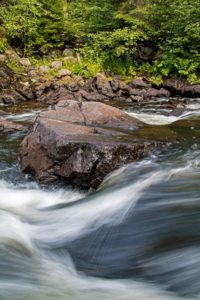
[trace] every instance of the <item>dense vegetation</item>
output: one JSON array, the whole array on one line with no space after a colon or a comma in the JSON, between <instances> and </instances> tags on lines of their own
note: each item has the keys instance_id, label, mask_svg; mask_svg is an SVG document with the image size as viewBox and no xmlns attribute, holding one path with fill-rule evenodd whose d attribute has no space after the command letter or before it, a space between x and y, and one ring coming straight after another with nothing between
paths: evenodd
<instances>
[{"instance_id":1,"label":"dense vegetation","mask_svg":"<svg viewBox=\"0 0 200 300\"><path fill-rule=\"evenodd\" d=\"M7 44L21 49L28 56L47 54L51 49L68 47L75 48L81 54L83 63L77 68L77 72L92 68L96 71L104 70L111 74L116 73L124 75L133 75L137 73L150 75L155 82L159 83L164 76L181 76L187 78L192 82L198 82L200 70L200 0L99 0L57 0L53 1L41 0L0 0L1 5L0 12L1 29L0 34L0 52L4 51Z\"/></svg>"}]
</instances>

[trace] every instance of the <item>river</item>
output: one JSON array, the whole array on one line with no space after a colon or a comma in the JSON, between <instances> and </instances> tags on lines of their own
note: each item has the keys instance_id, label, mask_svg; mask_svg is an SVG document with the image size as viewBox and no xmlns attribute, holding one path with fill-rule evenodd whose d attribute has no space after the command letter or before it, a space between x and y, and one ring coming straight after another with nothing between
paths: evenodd
<instances>
[{"instance_id":1,"label":"river","mask_svg":"<svg viewBox=\"0 0 200 300\"><path fill-rule=\"evenodd\" d=\"M169 111L156 101L140 106L125 108L128 113L139 118L150 125L150 129L155 132L165 125L165 131L177 137L167 146L141 161L123 167L109 175L98 190L92 193L87 193L69 186L40 186L29 176L21 174L17 152L23 136L19 134L0 134L0 300L86 300L127 299L137 300L200 299L200 129L200 99L188 99L186 111L180 116L168 116ZM8 112L0 117L15 121L32 122L38 112L38 108L26 110Z\"/></svg>"}]
</instances>

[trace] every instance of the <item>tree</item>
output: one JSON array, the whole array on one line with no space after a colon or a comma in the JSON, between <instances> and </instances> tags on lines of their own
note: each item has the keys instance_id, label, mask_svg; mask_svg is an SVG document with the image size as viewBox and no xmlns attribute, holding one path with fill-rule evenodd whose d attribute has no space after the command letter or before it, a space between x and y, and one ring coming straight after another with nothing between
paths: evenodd
<instances>
[{"instance_id":1,"label":"tree","mask_svg":"<svg viewBox=\"0 0 200 300\"><path fill-rule=\"evenodd\" d=\"M10 2L2 5L0 9L0 15L1 21L6 31L8 40L12 45L17 46L23 49L25 53L30 53L37 52L41 47L45 48L56 47L60 46L63 42L64 38L64 21L63 0L57 0L55 5L50 4L45 0L40 1L36 0L20 0L14 1L10 0Z\"/></svg>"}]
</instances>

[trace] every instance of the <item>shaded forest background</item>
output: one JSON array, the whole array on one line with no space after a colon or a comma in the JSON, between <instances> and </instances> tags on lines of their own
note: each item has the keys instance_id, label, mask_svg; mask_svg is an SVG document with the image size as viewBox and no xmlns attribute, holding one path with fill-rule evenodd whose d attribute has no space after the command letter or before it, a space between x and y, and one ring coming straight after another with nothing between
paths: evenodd
<instances>
[{"instance_id":1,"label":"shaded forest background","mask_svg":"<svg viewBox=\"0 0 200 300\"><path fill-rule=\"evenodd\" d=\"M151 76L154 81L159 84L163 77L181 77L186 78L192 83L199 82L200 75L200 0L126 0L122 1L116 0L57 0L53 1L45 0L0 0L0 52L3 53L8 46L20 49L22 54L29 57L40 57L46 55L53 49L73 48L81 55L82 65L77 67L77 73L86 70L103 71L109 74L134 75L139 73Z\"/></svg>"}]
</instances>

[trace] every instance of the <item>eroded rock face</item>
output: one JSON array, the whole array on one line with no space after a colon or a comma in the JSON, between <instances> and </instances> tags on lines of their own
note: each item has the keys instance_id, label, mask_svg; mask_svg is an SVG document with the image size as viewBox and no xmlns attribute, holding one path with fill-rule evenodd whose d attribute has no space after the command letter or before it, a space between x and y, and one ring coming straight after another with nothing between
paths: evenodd
<instances>
[{"instance_id":1,"label":"eroded rock face","mask_svg":"<svg viewBox=\"0 0 200 300\"><path fill-rule=\"evenodd\" d=\"M147 142L146 143L137 141L132 135L134 130L140 126L140 122L115 108L101 103L93 102L80 102L69 100L67 101L60 101L53 110L42 112L35 123L31 133L23 140L21 151L21 165L23 171L32 173L41 182L49 182L64 178L67 182L88 188L97 188L105 176L115 169L127 163L140 159L150 151L155 148L155 143Z\"/></svg>"}]
</instances>

